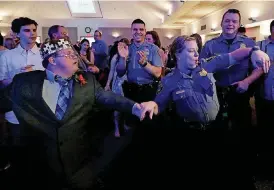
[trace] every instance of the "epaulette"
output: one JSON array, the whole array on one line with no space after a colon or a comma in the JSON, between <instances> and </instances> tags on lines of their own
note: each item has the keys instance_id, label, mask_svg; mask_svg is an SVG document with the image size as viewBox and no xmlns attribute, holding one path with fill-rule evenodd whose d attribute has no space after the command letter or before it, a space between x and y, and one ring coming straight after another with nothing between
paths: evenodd
<instances>
[{"instance_id":1,"label":"epaulette","mask_svg":"<svg viewBox=\"0 0 274 190\"><path fill-rule=\"evenodd\" d=\"M172 86L173 83L174 85L174 77L176 77L176 73L175 70L176 72L175 68L171 73L168 74L159 82L157 92L156 94L159 94L165 86L166 89L166 87L168 88Z\"/></svg>"},{"instance_id":2,"label":"epaulette","mask_svg":"<svg viewBox=\"0 0 274 190\"><path fill-rule=\"evenodd\" d=\"M175 70L173 67L171 70L170 68L170 72L164 77L171 77L173 74L174 76Z\"/></svg>"},{"instance_id":3,"label":"epaulette","mask_svg":"<svg viewBox=\"0 0 274 190\"><path fill-rule=\"evenodd\" d=\"M212 60L218 56L219 55L216 55L212 56L208 58L202 58L200 62L202 63L211 61Z\"/></svg>"},{"instance_id":4,"label":"epaulette","mask_svg":"<svg viewBox=\"0 0 274 190\"><path fill-rule=\"evenodd\" d=\"M207 43L211 42L219 38L221 36L216 36L218 37L215 37L205 42Z\"/></svg>"}]
</instances>

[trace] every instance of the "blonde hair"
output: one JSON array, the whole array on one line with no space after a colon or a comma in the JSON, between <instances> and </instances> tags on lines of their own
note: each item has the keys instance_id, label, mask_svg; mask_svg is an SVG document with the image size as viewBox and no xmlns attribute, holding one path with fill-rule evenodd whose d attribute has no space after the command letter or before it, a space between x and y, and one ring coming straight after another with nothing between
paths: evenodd
<instances>
[{"instance_id":1,"label":"blonde hair","mask_svg":"<svg viewBox=\"0 0 274 190\"><path fill-rule=\"evenodd\" d=\"M184 48L185 50L185 42L188 41L195 41L197 40L193 37L188 36L186 35L182 35L184 36L180 36L175 39L172 43L170 47L170 53L171 57L175 62L177 61L176 54L177 53L183 52L182 51Z\"/></svg>"}]
</instances>

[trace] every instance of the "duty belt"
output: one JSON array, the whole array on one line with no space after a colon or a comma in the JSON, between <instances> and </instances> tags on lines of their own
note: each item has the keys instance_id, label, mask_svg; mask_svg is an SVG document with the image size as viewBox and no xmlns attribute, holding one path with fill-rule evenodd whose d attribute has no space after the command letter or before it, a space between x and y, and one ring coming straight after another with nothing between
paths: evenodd
<instances>
[{"instance_id":1,"label":"duty belt","mask_svg":"<svg viewBox=\"0 0 274 190\"><path fill-rule=\"evenodd\" d=\"M204 123L189 121L185 119L183 119L184 125L189 128L193 129L197 129L203 131L204 131L212 127L212 122Z\"/></svg>"}]
</instances>

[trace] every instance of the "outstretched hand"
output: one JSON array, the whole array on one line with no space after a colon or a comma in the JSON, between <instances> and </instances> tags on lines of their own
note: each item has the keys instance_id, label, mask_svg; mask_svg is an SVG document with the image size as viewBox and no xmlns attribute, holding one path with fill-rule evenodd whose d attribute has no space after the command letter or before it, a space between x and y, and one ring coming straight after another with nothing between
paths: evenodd
<instances>
[{"instance_id":1,"label":"outstretched hand","mask_svg":"<svg viewBox=\"0 0 274 190\"><path fill-rule=\"evenodd\" d=\"M149 115L150 119L152 119L153 115L154 114L158 114L158 106L155 102L151 101L147 102L144 102L140 104L136 103L133 108L132 113L138 117L142 121L145 117L147 112Z\"/></svg>"}]
</instances>

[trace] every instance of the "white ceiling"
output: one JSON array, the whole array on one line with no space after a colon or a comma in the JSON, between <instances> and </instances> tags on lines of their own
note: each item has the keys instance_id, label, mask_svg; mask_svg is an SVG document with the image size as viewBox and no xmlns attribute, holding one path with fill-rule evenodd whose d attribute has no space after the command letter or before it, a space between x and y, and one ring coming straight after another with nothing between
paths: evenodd
<instances>
[{"instance_id":1,"label":"white ceiling","mask_svg":"<svg viewBox=\"0 0 274 190\"><path fill-rule=\"evenodd\" d=\"M163 24L167 27L177 26L181 27L187 24L203 17L228 5L234 1L187 1L182 4L179 0L175 1L162 0L156 1L133 1L129 0L111 1L101 0L99 1L94 1L96 13L92 15L81 15L84 17L109 19L107 20L116 19L132 19L140 18L161 24L163 18L165 18ZM2 17L2 21L0 26L9 25L14 18L22 16L29 17L36 20L41 19L74 19L69 9L68 4L65 0L57 1L53 0L45 1L36 1L30 0L28 1L0 1L0 17ZM176 10L173 10L172 14L167 17L169 10L173 5L177 5ZM76 0L79 1L87 1L85 0Z\"/></svg>"},{"instance_id":2,"label":"white ceiling","mask_svg":"<svg viewBox=\"0 0 274 190\"><path fill-rule=\"evenodd\" d=\"M0 1L0 16L10 16L15 17L24 16L39 19L39 18L46 19L68 19L72 17L66 1ZM96 12L100 14L100 16L106 19L130 19L142 16L143 14L148 16L148 15L153 17L155 12L163 13L163 12L168 10L168 8L164 6L171 4L167 1L113 1L94 1L94 4L97 5ZM93 15L89 17L95 17Z\"/></svg>"}]
</instances>

